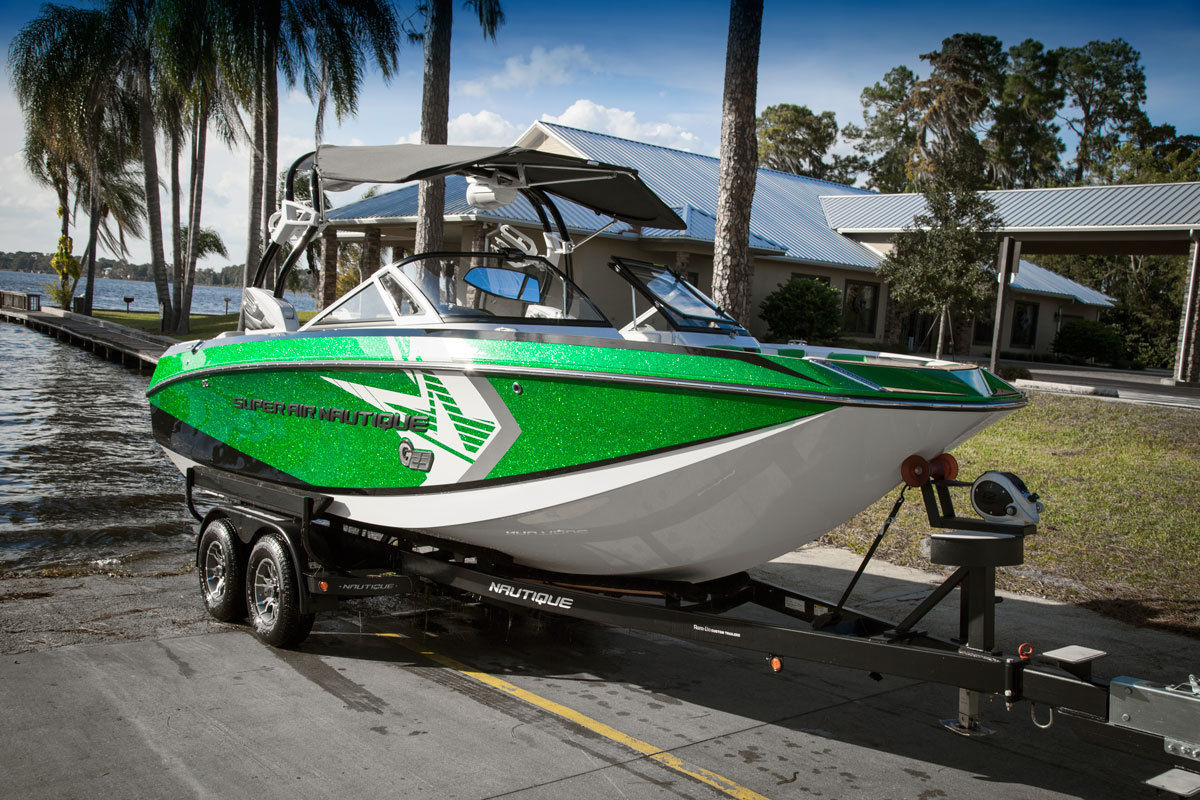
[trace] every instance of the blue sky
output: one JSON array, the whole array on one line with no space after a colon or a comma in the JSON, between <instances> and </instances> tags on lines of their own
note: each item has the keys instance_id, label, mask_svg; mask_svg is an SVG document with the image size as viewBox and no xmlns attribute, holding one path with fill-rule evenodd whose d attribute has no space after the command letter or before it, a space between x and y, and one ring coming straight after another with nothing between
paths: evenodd
<instances>
[{"instance_id":1,"label":"blue sky","mask_svg":"<svg viewBox=\"0 0 1200 800\"><path fill-rule=\"evenodd\" d=\"M483 39L470 12L456 7L451 84L451 143L508 144L538 118L713 155L718 149L728 3L721 2L542 2L504 0L507 19L495 42ZM1008 46L1033 37L1050 48L1123 37L1140 51L1149 89L1146 109L1154 123L1174 123L1181 133L1200 133L1200 109L1195 51L1200 47L1200 4L1193 0L1146 0L1142 2L999 2L991 0L952 6L936 2L765 3L757 107L786 102L835 111L839 124L861 121L860 91L903 63L922 76L928 73L918 55L938 48L942 38L961 31L994 34ZM33 185L21 166L22 125L6 72L0 102L0 200L0 250L55 250L57 234L54 195ZM362 93L358 115L339 126L331 116L326 124L326 141L343 144L381 144L415 140L419 119L421 55L417 46L403 47L398 75L387 85L372 75ZM212 144L205 186L204 224L219 229L235 262L244 255L248 154ZM311 148L314 111L300 92L285 93L281 108L281 163ZM38 4L0 1L0 36L6 48L14 33L37 12ZM130 257L148 261L148 247L135 241ZM399 0L401 16L412 13L416 0ZM77 249L83 249L86 225L76 235Z\"/></svg>"}]
</instances>

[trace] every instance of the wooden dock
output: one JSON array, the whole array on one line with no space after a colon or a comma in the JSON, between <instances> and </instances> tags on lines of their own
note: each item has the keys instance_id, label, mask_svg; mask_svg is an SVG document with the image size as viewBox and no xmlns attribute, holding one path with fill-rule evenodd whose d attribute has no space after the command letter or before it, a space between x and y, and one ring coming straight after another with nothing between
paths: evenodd
<instances>
[{"instance_id":1,"label":"wooden dock","mask_svg":"<svg viewBox=\"0 0 1200 800\"><path fill-rule=\"evenodd\" d=\"M108 360L138 369L153 369L164 351L178 341L166 336L148 333L114 323L54 308L47 307L37 311L13 308L3 303L0 307L0 320L21 324L88 350Z\"/></svg>"}]
</instances>

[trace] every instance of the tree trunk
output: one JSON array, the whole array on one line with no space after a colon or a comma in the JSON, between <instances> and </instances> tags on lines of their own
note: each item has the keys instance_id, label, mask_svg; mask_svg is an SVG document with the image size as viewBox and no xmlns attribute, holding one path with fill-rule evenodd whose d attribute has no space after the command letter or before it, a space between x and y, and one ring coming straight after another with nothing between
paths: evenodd
<instances>
[{"instance_id":1,"label":"tree trunk","mask_svg":"<svg viewBox=\"0 0 1200 800\"><path fill-rule=\"evenodd\" d=\"M261 144L264 137L263 97L261 73L255 87L252 105L253 129L248 206L247 249L246 262L242 285L249 286L257 269L261 255L261 214L263 190L263 155ZM263 66L260 60L259 69Z\"/></svg>"},{"instance_id":2,"label":"tree trunk","mask_svg":"<svg viewBox=\"0 0 1200 800\"><path fill-rule=\"evenodd\" d=\"M749 224L757 171L756 108L757 71L763 0L732 0L726 58L713 273L713 296L718 305L743 324L748 324L753 265L749 250Z\"/></svg>"},{"instance_id":3,"label":"tree trunk","mask_svg":"<svg viewBox=\"0 0 1200 800\"><path fill-rule=\"evenodd\" d=\"M165 263L161 205L154 125L151 107L151 93L149 63L140 65L139 126L148 230L150 239L151 261L157 298L162 310L161 331L174 330L174 321Z\"/></svg>"},{"instance_id":4,"label":"tree trunk","mask_svg":"<svg viewBox=\"0 0 1200 800\"><path fill-rule=\"evenodd\" d=\"M171 205L173 270L174 280L173 313L176 324L172 330L177 328L182 310L182 298L184 278L183 245L181 238L182 216L181 208L182 198L179 165L181 144L179 131L172 127L169 133L171 165Z\"/></svg>"},{"instance_id":5,"label":"tree trunk","mask_svg":"<svg viewBox=\"0 0 1200 800\"><path fill-rule=\"evenodd\" d=\"M451 0L429 0L424 37L424 76L421 125L421 144L447 144L452 9ZM420 182L419 187L415 253L423 253L442 249L445 191L444 179L439 179Z\"/></svg>"},{"instance_id":6,"label":"tree trunk","mask_svg":"<svg viewBox=\"0 0 1200 800\"><path fill-rule=\"evenodd\" d=\"M248 287L254 279L254 273L258 268L258 261L262 256L262 241L258 238L262 227L259 220L259 214L263 209L263 83L261 79L255 87L251 111L254 117L254 133L251 141L250 162L250 200L247 204L246 243L246 265L241 273L241 287ZM245 319L239 310L238 317L238 330L245 330Z\"/></svg>"},{"instance_id":7,"label":"tree trunk","mask_svg":"<svg viewBox=\"0 0 1200 800\"><path fill-rule=\"evenodd\" d=\"M948 309L944 307L939 311L938 331L937 342L935 354L935 359L942 359L944 351L947 328L947 323Z\"/></svg>"},{"instance_id":8,"label":"tree trunk","mask_svg":"<svg viewBox=\"0 0 1200 800\"><path fill-rule=\"evenodd\" d=\"M327 227L322 235L322 267L320 305L322 309L332 304L336 298L337 271L338 259L338 247L336 231L331 227Z\"/></svg>"},{"instance_id":9,"label":"tree trunk","mask_svg":"<svg viewBox=\"0 0 1200 800\"><path fill-rule=\"evenodd\" d=\"M89 199L89 237L84 257L87 273L87 281L85 289L83 314L92 315L93 310L96 260L96 252L100 219L100 204L94 191Z\"/></svg>"},{"instance_id":10,"label":"tree trunk","mask_svg":"<svg viewBox=\"0 0 1200 800\"><path fill-rule=\"evenodd\" d=\"M60 230L60 236L64 237L69 235L70 224L69 195L65 181L62 185L56 187L59 205L59 216L61 221Z\"/></svg>"},{"instance_id":11,"label":"tree trunk","mask_svg":"<svg viewBox=\"0 0 1200 800\"><path fill-rule=\"evenodd\" d=\"M190 315L198 253L204 176L206 161L206 140L207 126L210 110L207 98L200 101L192 132L192 146L190 176L188 237L185 252L186 272L181 316L177 324L177 333L187 333L190 329Z\"/></svg>"},{"instance_id":12,"label":"tree trunk","mask_svg":"<svg viewBox=\"0 0 1200 800\"><path fill-rule=\"evenodd\" d=\"M270 217L276 210L276 199L278 148L278 117L279 113L278 100L278 38L276 25L268 34L268 39L264 77L264 105L262 210L261 222L264 233L262 241L264 249L269 245L269 235L268 224ZM265 286L272 289L275 285L275 265L272 264L266 278Z\"/></svg>"}]
</instances>

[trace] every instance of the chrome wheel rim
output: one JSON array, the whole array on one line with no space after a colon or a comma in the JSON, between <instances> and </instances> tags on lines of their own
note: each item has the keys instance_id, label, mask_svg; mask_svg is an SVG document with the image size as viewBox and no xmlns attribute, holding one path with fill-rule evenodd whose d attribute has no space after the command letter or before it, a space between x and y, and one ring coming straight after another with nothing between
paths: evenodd
<instances>
[{"instance_id":1,"label":"chrome wheel rim","mask_svg":"<svg viewBox=\"0 0 1200 800\"><path fill-rule=\"evenodd\" d=\"M224 596L226 585L225 554L223 546L218 542L213 541L208 547L205 554L203 575L206 595L210 601L220 601Z\"/></svg>"},{"instance_id":2,"label":"chrome wheel rim","mask_svg":"<svg viewBox=\"0 0 1200 800\"><path fill-rule=\"evenodd\" d=\"M272 626L277 617L279 609L279 578L278 571L273 561L269 558L261 560L255 570L253 582L253 599L255 616L267 626Z\"/></svg>"}]
</instances>

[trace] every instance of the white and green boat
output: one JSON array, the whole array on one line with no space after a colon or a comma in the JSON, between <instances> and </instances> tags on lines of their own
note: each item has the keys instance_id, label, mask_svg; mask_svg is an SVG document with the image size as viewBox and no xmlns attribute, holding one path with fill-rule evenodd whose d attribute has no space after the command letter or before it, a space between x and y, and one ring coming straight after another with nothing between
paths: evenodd
<instances>
[{"instance_id":1,"label":"white and green boat","mask_svg":"<svg viewBox=\"0 0 1200 800\"><path fill-rule=\"evenodd\" d=\"M930 460L1025 403L1020 392L979 367L875 352L761 345L703 295L668 268L619 258L613 264L648 308L620 331L569 278L570 239L549 196L555 195L616 218L658 228L683 224L629 169L529 150L401 145L382 148L322 148L293 167L312 170L313 187L340 188L361 182L400 182L451 174L467 174L477 203L500 203L522 195L541 210L547 233L543 254L516 233L499 252L422 254L387 266L300 328L288 303L262 289L246 290L246 331L174 347L161 358L148 390L155 435L180 469L202 466L332 498L324 514L362 527L406 531L469 551L491 551L533 569L576 575L649 577L696 582L739 572L813 540L873 502L900 481L900 462L914 453ZM324 211L287 201L271 247L294 240L283 274L326 222Z\"/></svg>"}]
</instances>

